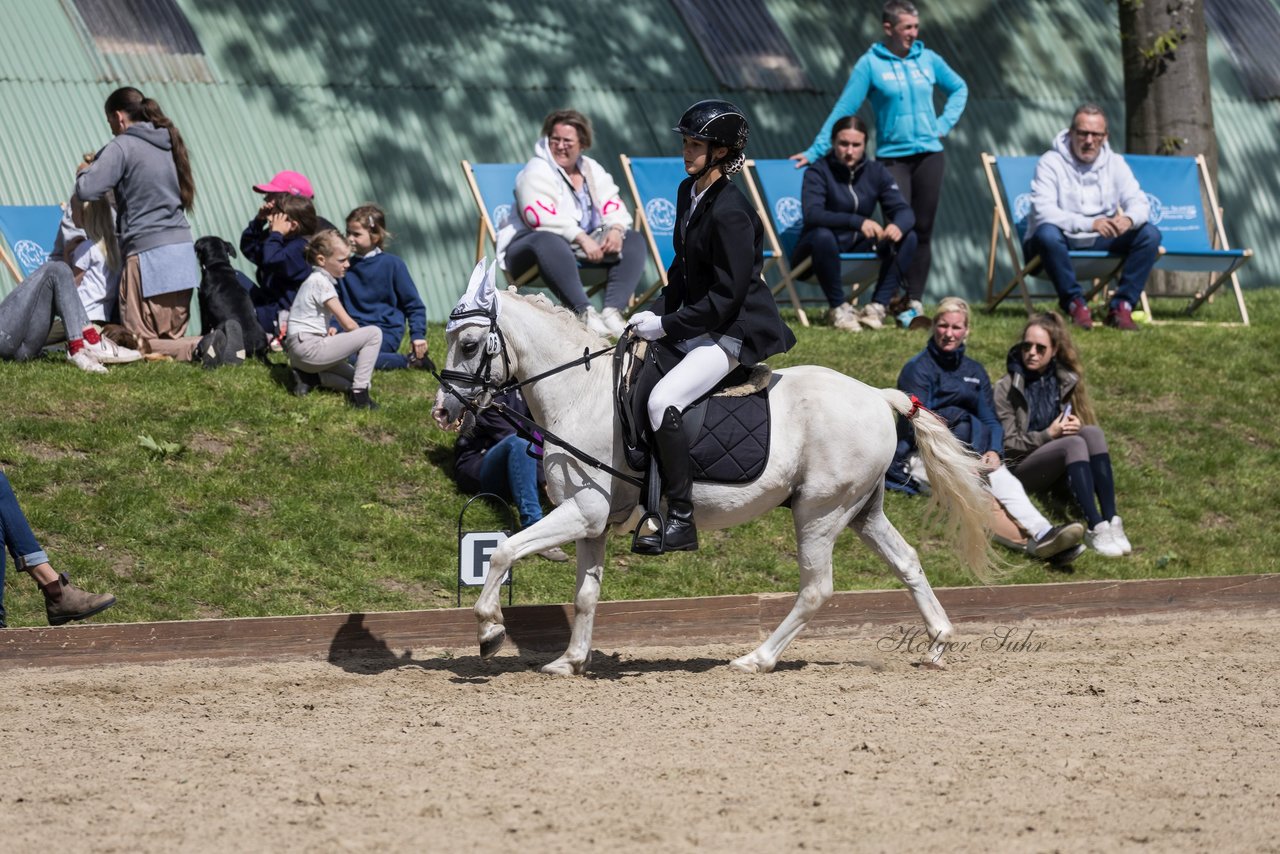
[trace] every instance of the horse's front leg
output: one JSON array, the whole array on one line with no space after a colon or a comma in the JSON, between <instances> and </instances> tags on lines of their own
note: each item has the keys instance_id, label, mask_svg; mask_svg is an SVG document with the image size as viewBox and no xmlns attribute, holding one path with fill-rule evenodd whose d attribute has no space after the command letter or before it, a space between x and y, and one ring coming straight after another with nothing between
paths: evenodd
<instances>
[{"instance_id":1,"label":"horse's front leg","mask_svg":"<svg viewBox=\"0 0 1280 854\"><path fill-rule=\"evenodd\" d=\"M607 533L593 538L577 541L577 575L575 597L575 612L569 646L560 658L544 666L541 672L558 675L583 675L590 661L594 618L600 592L606 548Z\"/></svg>"},{"instance_id":2,"label":"horse's front leg","mask_svg":"<svg viewBox=\"0 0 1280 854\"><path fill-rule=\"evenodd\" d=\"M501 582L507 571L519 558L584 537L588 532L587 522L578 505L571 501L566 501L546 515L543 519L507 539L491 555L488 576L473 609L478 622L478 636L481 658L488 659L496 654L504 642L506 633L500 603Z\"/></svg>"}]
</instances>

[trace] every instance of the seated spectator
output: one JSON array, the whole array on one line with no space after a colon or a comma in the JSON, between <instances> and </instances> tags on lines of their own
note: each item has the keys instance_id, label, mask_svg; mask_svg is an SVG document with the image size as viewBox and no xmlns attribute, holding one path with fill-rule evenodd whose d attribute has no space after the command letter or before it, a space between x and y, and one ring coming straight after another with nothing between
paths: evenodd
<instances>
[{"instance_id":1,"label":"seated spectator","mask_svg":"<svg viewBox=\"0 0 1280 854\"><path fill-rule=\"evenodd\" d=\"M1082 367L1063 317L1053 312L1032 317L1024 328L1021 341L1010 349L1007 359L1008 372L995 386L995 408L1003 429L1009 469L1030 492L1045 492L1064 480L1088 522L1085 543L1102 555L1115 558L1132 552L1117 509L1113 473L1106 439L1096 420L1085 386Z\"/></svg>"},{"instance_id":2,"label":"seated spectator","mask_svg":"<svg viewBox=\"0 0 1280 854\"><path fill-rule=\"evenodd\" d=\"M1134 306L1138 304L1158 254L1162 235L1149 221L1150 205L1127 163L1109 147L1107 121L1100 107L1087 103L1076 109L1070 127L1059 134L1051 150L1040 157L1032 185L1031 209L1027 221L1024 258L1041 257L1045 272L1056 289L1061 307L1081 329L1092 329L1093 321L1068 254L1070 250L1098 250L1126 256L1116 291L1109 303L1106 324L1131 332L1138 328L1131 315Z\"/></svg>"},{"instance_id":3,"label":"seated spectator","mask_svg":"<svg viewBox=\"0 0 1280 854\"><path fill-rule=\"evenodd\" d=\"M790 261L793 267L812 257L812 266L803 278L816 275L829 304L829 317L834 327L852 332L859 331L859 323L873 329L882 328L890 302L903 284L905 270L909 268L915 250L914 215L886 166L866 157L867 126L858 116L845 116L833 125L830 151L806 169L802 188L803 229ZM841 275L840 253L873 251L881 257L880 273L871 301L857 314L847 299ZM872 216L878 204L887 223L883 228Z\"/></svg>"},{"instance_id":4,"label":"seated spectator","mask_svg":"<svg viewBox=\"0 0 1280 854\"><path fill-rule=\"evenodd\" d=\"M241 255L256 266L256 286L249 291L260 325L277 351L288 333L287 324L290 309L301 285L313 271L306 259L307 242L319 229L309 183L297 173L279 173L272 183L254 186L255 191L264 192L265 197L256 214L242 233L240 244ZM277 183L290 174L301 180L290 184ZM274 188L288 185L288 191Z\"/></svg>"},{"instance_id":5,"label":"seated spectator","mask_svg":"<svg viewBox=\"0 0 1280 854\"><path fill-rule=\"evenodd\" d=\"M620 336L626 326L623 314L642 277L648 253L642 235L630 229L631 221L615 180L598 162L584 154L593 144L591 122L577 110L556 110L545 118L533 156L516 178L515 205L507 222L498 224L497 254L500 265L516 278L536 264L541 276L564 304L573 309L587 328L603 336ZM578 260L608 267L603 312L599 312L590 304L579 274Z\"/></svg>"},{"instance_id":6,"label":"seated spectator","mask_svg":"<svg viewBox=\"0 0 1280 854\"><path fill-rule=\"evenodd\" d=\"M347 236L353 250L350 267L339 281L338 290L343 305L349 315L362 326L377 326L384 336L376 364L378 370L396 369L422 365L427 352L426 328L428 315L404 260L383 250L392 236L385 226L385 215L379 207L370 204L355 208L347 217ZM399 352L408 323L412 352L407 356Z\"/></svg>"},{"instance_id":7,"label":"seated spectator","mask_svg":"<svg viewBox=\"0 0 1280 854\"><path fill-rule=\"evenodd\" d=\"M1004 431L994 409L992 386L984 367L965 355L965 343L969 333L969 305L962 299L949 296L940 303L934 322L932 337L924 350L906 363L898 378L897 388L913 396L947 423L953 434L982 457L985 476L998 507L993 505L992 528L997 531L1005 511L1030 536L1024 549L1028 554L1060 564L1078 557L1084 528L1078 523L1053 526L1030 501L1020 481L1002 464ZM910 432L899 443L899 452L887 476L887 486L898 489L903 483L907 456L915 449Z\"/></svg>"},{"instance_id":8,"label":"seated spectator","mask_svg":"<svg viewBox=\"0 0 1280 854\"><path fill-rule=\"evenodd\" d=\"M135 361L141 358L141 353L119 346L101 336L87 316L77 291L71 268L61 261L50 260L33 272L0 302L0 358L16 361L26 361L39 355L47 343L55 323L55 317L61 317L67 333L67 359L82 370L93 373L108 373L105 364Z\"/></svg>"},{"instance_id":9,"label":"seated spectator","mask_svg":"<svg viewBox=\"0 0 1280 854\"><path fill-rule=\"evenodd\" d=\"M94 615L115 604L116 598L109 594L92 594L71 584L67 575L53 570L48 556L38 543L19 504L6 475L0 470L0 532L5 548L13 558L17 568L30 574L45 596L47 618L50 625L57 626L73 620L81 620ZM3 605L5 559L4 552L0 550L0 628L6 628L6 612Z\"/></svg>"},{"instance_id":10,"label":"seated spectator","mask_svg":"<svg viewBox=\"0 0 1280 854\"><path fill-rule=\"evenodd\" d=\"M493 408L488 408L477 417L473 428L460 434L455 444L454 476L460 490L466 494L491 493L516 504L521 528L526 528L543 519L541 492L545 484L540 447L518 435L516 429ZM517 388L494 399L525 418L529 416L529 409ZM542 557L554 561L566 561L570 558L558 545L537 553ZM439 396L433 414L441 429L456 429L457 425L444 424Z\"/></svg>"},{"instance_id":11,"label":"seated spectator","mask_svg":"<svg viewBox=\"0 0 1280 854\"><path fill-rule=\"evenodd\" d=\"M313 267L313 272L302 284L290 309L288 337L286 343L294 382L293 393L302 397L320 385L346 392L349 404L359 409L377 409L377 405L370 396L371 379L383 335L376 326L359 326L345 311L337 294L337 283L349 266L350 246L336 230L324 230L313 236L307 245L306 258ZM333 334L329 324L335 320L344 331ZM356 355L354 368L347 360Z\"/></svg>"}]
</instances>

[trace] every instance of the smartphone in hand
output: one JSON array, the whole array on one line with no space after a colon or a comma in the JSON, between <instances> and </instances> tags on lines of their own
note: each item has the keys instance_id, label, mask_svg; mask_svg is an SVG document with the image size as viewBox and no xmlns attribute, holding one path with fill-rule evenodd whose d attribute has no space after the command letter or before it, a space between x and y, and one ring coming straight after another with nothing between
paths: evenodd
<instances>
[{"instance_id":1,"label":"smartphone in hand","mask_svg":"<svg viewBox=\"0 0 1280 854\"><path fill-rule=\"evenodd\" d=\"M1063 410L1061 417L1061 420L1065 420L1071 416L1072 412L1072 403L1067 403Z\"/></svg>"}]
</instances>

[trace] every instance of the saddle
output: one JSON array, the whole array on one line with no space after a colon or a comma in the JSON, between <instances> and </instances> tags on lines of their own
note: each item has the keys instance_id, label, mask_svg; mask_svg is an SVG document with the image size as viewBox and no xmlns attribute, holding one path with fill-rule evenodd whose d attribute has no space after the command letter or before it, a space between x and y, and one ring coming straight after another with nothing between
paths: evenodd
<instances>
[{"instance_id":1,"label":"saddle","mask_svg":"<svg viewBox=\"0 0 1280 854\"><path fill-rule=\"evenodd\" d=\"M694 480L721 483L746 483L760 476L768 459L770 432L768 391L778 379L766 365L760 364L750 368L738 367L683 413L683 426L689 445ZM613 355L615 405L622 428L626 464L637 470L649 473L651 453L646 404L654 385L683 358L681 353L660 341L650 343L631 335L624 335Z\"/></svg>"}]
</instances>

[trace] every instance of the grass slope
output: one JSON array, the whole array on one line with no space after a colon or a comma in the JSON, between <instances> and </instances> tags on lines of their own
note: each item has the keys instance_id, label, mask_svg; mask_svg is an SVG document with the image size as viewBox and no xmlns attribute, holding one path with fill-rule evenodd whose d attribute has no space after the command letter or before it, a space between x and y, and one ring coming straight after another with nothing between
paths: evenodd
<instances>
[{"instance_id":1,"label":"grass slope","mask_svg":"<svg viewBox=\"0 0 1280 854\"><path fill-rule=\"evenodd\" d=\"M116 367L105 377L86 375L56 357L26 364L0 363L0 459L53 563L92 590L110 590L120 598L109 619L135 621L445 607L455 602L457 516L464 502L448 475L453 437L437 430L428 417L436 382L421 372L401 372L374 377L379 412L352 412L332 393L291 398L283 359L207 373L186 364L144 364ZM1275 571L1280 563L1280 459L1277 434L1280 290L1250 293L1251 328L1163 325L1130 336L1103 329L1079 336L1091 386L1115 458L1120 508L1136 552L1130 559L1108 560L1089 553L1076 563L1076 579L1168 577ZM701 552L650 559L629 554L629 537L612 538L605 576L604 595L612 600L795 590L797 573L789 511L778 510L735 530L704 535ZM896 330L852 335L794 324L800 344L776 365L820 362L882 387L892 385L902 364L923 346L926 335ZM887 512L920 553L935 586L971 584L943 543L921 525L923 501L890 493ZM997 380L1023 322L1020 310L977 316L969 350ZM530 557L517 566L517 603L571 602L575 570ZM892 574L847 532L836 546L836 589L895 586ZM43 625L43 611L34 584L10 565L5 593L10 626ZM1014 558L1008 583L1061 580L1040 565ZM469 527L485 528L497 518L478 502L468 514ZM1232 308L1222 299L1202 311L1201 319L1234 319ZM442 331L432 327L431 353L443 355Z\"/></svg>"}]
</instances>

